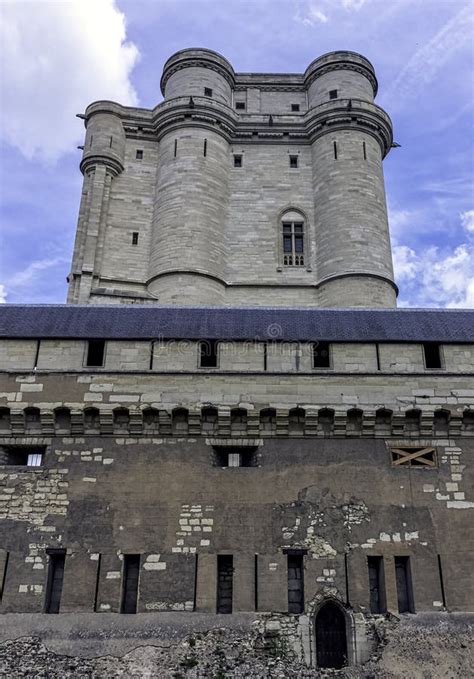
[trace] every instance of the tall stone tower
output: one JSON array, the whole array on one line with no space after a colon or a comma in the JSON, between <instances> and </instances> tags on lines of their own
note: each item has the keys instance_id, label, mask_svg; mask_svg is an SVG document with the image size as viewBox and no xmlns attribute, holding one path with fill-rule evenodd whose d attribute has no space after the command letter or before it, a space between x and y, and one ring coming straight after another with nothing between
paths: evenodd
<instances>
[{"instance_id":1,"label":"tall stone tower","mask_svg":"<svg viewBox=\"0 0 474 679\"><path fill-rule=\"evenodd\" d=\"M353 52L331 52L313 61L303 74L238 74L224 57L207 49L184 49L165 62L161 83L164 101L152 110L126 107L107 101L94 102L85 112L86 137L81 165L84 182L68 301L74 303L142 303L209 305L270 305L320 307L394 307L396 298L388 229L382 162L392 144L392 126L388 115L373 102L378 87L373 67L367 59Z\"/></svg>"}]
</instances>

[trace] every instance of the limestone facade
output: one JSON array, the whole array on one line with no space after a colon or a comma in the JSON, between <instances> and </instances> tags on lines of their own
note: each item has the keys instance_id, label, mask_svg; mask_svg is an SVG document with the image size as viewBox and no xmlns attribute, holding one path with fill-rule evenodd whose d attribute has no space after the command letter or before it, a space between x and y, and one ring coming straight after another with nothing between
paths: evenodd
<instances>
[{"instance_id":1,"label":"limestone facade","mask_svg":"<svg viewBox=\"0 0 474 679\"><path fill-rule=\"evenodd\" d=\"M391 118L373 102L378 85L372 65L364 57L350 52L334 52L315 60L303 74L237 74L225 59L212 51L191 49L178 52L165 63L161 84L164 101L151 110L132 108L103 100L90 105L83 116L86 128L82 163L84 183L70 282L70 303L116 303L292 305L296 293L300 306L394 306L396 296L389 240L382 161L392 146ZM302 245L284 239L283 222L302 225Z\"/></svg>"}]
</instances>

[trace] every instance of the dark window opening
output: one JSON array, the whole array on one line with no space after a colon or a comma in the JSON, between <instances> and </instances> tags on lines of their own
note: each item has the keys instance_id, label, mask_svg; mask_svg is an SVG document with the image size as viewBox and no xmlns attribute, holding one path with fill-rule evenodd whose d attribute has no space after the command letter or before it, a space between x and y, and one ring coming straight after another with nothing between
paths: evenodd
<instances>
[{"instance_id":1,"label":"dark window opening","mask_svg":"<svg viewBox=\"0 0 474 679\"><path fill-rule=\"evenodd\" d=\"M234 154L233 158L234 160L234 167L241 168L243 164L243 158L241 154Z\"/></svg>"},{"instance_id":2,"label":"dark window opening","mask_svg":"<svg viewBox=\"0 0 474 679\"><path fill-rule=\"evenodd\" d=\"M138 243L139 233L137 232L132 232L132 245L137 245Z\"/></svg>"},{"instance_id":3,"label":"dark window opening","mask_svg":"<svg viewBox=\"0 0 474 679\"><path fill-rule=\"evenodd\" d=\"M436 452L434 447L404 447L402 448L391 448L392 464L394 466L405 466L427 468L432 468L436 466Z\"/></svg>"},{"instance_id":4,"label":"dark window opening","mask_svg":"<svg viewBox=\"0 0 474 679\"><path fill-rule=\"evenodd\" d=\"M399 613L414 613L414 607L412 585L410 563L408 556L394 557L395 564L396 580L398 606Z\"/></svg>"},{"instance_id":5,"label":"dark window opening","mask_svg":"<svg viewBox=\"0 0 474 679\"><path fill-rule=\"evenodd\" d=\"M63 582L65 559L65 554L64 550L48 550L49 558L48 579L46 591L45 608L45 613L52 614L58 614L60 609L60 604Z\"/></svg>"},{"instance_id":6,"label":"dark window opening","mask_svg":"<svg viewBox=\"0 0 474 679\"><path fill-rule=\"evenodd\" d=\"M137 609L140 561L140 555L134 554L124 555L123 564L122 594L121 609L121 613L132 614L136 613Z\"/></svg>"},{"instance_id":7,"label":"dark window opening","mask_svg":"<svg viewBox=\"0 0 474 679\"><path fill-rule=\"evenodd\" d=\"M298 156L296 155L290 155L289 158L290 164L290 168L298 168Z\"/></svg>"},{"instance_id":8,"label":"dark window opening","mask_svg":"<svg viewBox=\"0 0 474 679\"><path fill-rule=\"evenodd\" d=\"M199 367L204 368L216 368L218 365L218 342L215 340L206 340L199 343Z\"/></svg>"},{"instance_id":9,"label":"dark window opening","mask_svg":"<svg viewBox=\"0 0 474 679\"><path fill-rule=\"evenodd\" d=\"M177 139L175 139L174 144L174 157L178 156L177 155L178 142Z\"/></svg>"},{"instance_id":10,"label":"dark window opening","mask_svg":"<svg viewBox=\"0 0 474 679\"><path fill-rule=\"evenodd\" d=\"M104 363L105 345L105 340L88 340L86 366L89 367L103 367Z\"/></svg>"},{"instance_id":11,"label":"dark window opening","mask_svg":"<svg viewBox=\"0 0 474 679\"><path fill-rule=\"evenodd\" d=\"M363 141L363 154L364 160L367 160L366 145L365 141L364 143Z\"/></svg>"},{"instance_id":12,"label":"dark window opening","mask_svg":"<svg viewBox=\"0 0 474 679\"><path fill-rule=\"evenodd\" d=\"M109 148L110 147L112 147L113 141L113 136L110 136Z\"/></svg>"},{"instance_id":13,"label":"dark window opening","mask_svg":"<svg viewBox=\"0 0 474 679\"><path fill-rule=\"evenodd\" d=\"M256 455L257 447L251 446L214 446L215 456L215 465L221 467L255 467L257 462Z\"/></svg>"},{"instance_id":14,"label":"dark window opening","mask_svg":"<svg viewBox=\"0 0 474 679\"><path fill-rule=\"evenodd\" d=\"M336 159L337 161L338 155L337 142L335 141L333 141L333 145L334 159Z\"/></svg>"},{"instance_id":15,"label":"dark window opening","mask_svg":"<svg viewBox=\"0 0 474 679\"><path fill-rule=\"evenodd\" d=\"M300 105L298 104L291 104L291 111L294 112L299 112L300 110Z\"/></svg>"},{"instance_id":16,"label":"dark window opening","mask_svg":"<svg viewBox=\"0 0 474 679\"><path fill-rule=\"evenodd\" d=\"M315 342L313 345L313 368L330 368L330 346L328 342L324 342Z\"/></svg>"},{"instance_id":17,"label":"dark window opening","mask_svg":"<svg viewBox=\"0 0 474 679\"><path fill-rule=\"evenodd\" d=\"M212 88L206 87L204 89L204 96L211 97L213 96L213 92Z\"/></svg>"},{"instance_id":18,"label":"dark window opening","mask_svg":"<svg viewBox=\"0 0 474 679\"><path fill-rule=\"evenodd\" d=\"M347 662L347 648L346 625L345 617L343 612L338 605L332 602L328 602L321 607L316 617L316 646L317 666L323 668L328 668L341 669Z\"/></svg>"},{"instance_id":19,"label":"dark window opening","mask_svg":"<svg viewBox=\"0 0 474 679\"><path fill-rule=\"evenodd\" d=\"M207 155L207 139L204 139L203 150L203 154L205 158Z\"/></svg>"},{"instance_id":20,"label":"dark window opening","mask_svg":"<svg viewBox=\"0 0 474 679\"><path fill-rule=\"evenodd\" d=\"M218 555L217 560L218 577L217 580L217 613L228 614L232 614L233 596L233 555Z\"/></svg>"},{"instance_id":21,"label":"dark window opening","mask_svg":"<svg viewBox=\"0 0 474 679\"><path fill-rule=\"evenodd\" d=\"M41 467L43 463L45 451L45 446L27 446L18 445L14 446L0 446L0 465L10 465L32 467Z\"/></svg>"},{"instance_id":22,"label":"dark window opening","mask_svg":"<svg viewBox=\"0 0 474 679\"><path fill-rule=\"evenodd\" d=\"M338 89L329 91L329 97L331 100L334 99L338 98Z\"/></svg>"},{"instance_id":23,"label":"dark window opening","mask_svg":"<svg viewBox=\"0 0 474 679\"><path fill-rule=\"evenodd\" d=\"M142 160L143 158L143 150L136 149L136 159L138 160Z\"/></svg>"},{"instance_id":24,"label":"dark window opening","mask_svg":"<svg viewBox=\"0 0 474 679\"><path fill-rule=\"evenodd\" d=\"M304 572L303 555L292 555L288 554L287 558L288 574L288 613L299 614L304 613Z\"/></svg>"},{"instance_id":25,"label":"dark window opening","mask_svg":"<svg viewBox=\"0 0 474 679\"><path fill-rule=\"evenodd\" d=\"M246 105L245 102L236 102L235 105L236 110L244 110L246 109Z\"/></svg>"},{"instance_id":26,"label":"dark window opening","mask_svg":"<svg viewBox=\"0 0 474 679\"><path fill-rule=\"evenodd\" d=\"M442 368L440 345L437 343L429 342L431 343L424 343L423 346L425 365L426 369L438 369Z\"/></svg>"},{"instance_id":27,"label":"dark window opening","mask_svg":"<svg viewBox=\"0 0 474 679\"><path fill-rule=\"evenodd\" d=\"M369 589L370 593L370 611L373 613L386 613L386 600L384 576L384 566L383 557L379 556L369 556L368 559Z\"/></svg>"},{"instance_id":28,"label":"dark window opening","mask_svg":"<svg viewBox=\"0 0 474 679\"><path fill-rule=\"evenodd\" d=\"M304 222L289 222L285 221L282 222L283 254L283 264L286 266L304 266L305 261L304 254Z\"/></svg>"}]
</instances>

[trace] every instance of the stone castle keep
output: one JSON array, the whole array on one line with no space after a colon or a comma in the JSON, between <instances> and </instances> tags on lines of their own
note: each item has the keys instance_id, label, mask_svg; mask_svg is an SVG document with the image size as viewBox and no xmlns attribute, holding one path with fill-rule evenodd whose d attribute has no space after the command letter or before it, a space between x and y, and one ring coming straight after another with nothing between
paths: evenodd
<instances>
[{"instance_id":1,"label":"stone castle keep","mask_svg":"<svg viewBox=\"0 0 474 679\"><path fill-rule=\"evenodd\" d=\"M208 49L185 49L165 62L161 83L164 100L151 111L99 100L81 113L86 129L81 166L84 182L66 306L5 305L0 311L0 612L0 640L29 635L51 639L57 652L89 656L123 652L156 640L171 626L176 638L221 627L257 636L265 653L270 647L311 668L337 668L366 662L377 644L374 630L386 614L418 624L427 614L437 623L474 610L473 552L474 466L473 311L397 309L387 217L382 162L393 144L391 119L374 101L378 84L370 61L353 52L332 52L313 61L303 74L235 73L228 60Z\"/></svg>"}]
</instances>

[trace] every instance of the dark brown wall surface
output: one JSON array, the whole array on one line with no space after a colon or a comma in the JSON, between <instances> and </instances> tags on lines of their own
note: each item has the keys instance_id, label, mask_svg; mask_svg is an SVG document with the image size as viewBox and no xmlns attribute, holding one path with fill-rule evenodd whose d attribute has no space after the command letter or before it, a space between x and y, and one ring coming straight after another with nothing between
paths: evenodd
<instances>
[{"instance_id":1,"label":"dark brown wall surface","mask_svg":"<svg viewBox=\"0 0 474 679\"><path fill-rule=\"evenodd\" d=\"M451 610L474 610L474 588L468 572L474 551L473 529L468 517L473 481L474 441L437 440L438 466L433 469L392 467L386 441L369 439L264 439L257 455L257 467L216 468L213 450L204 438L135 439L84 436L52 439L41 468L0 467L0 548L9 554L0 611L9 612L39 612L43 609L48 565L46 549L62 547L67 550L61 611L116 611L120 610L122 553L141 554L138 610L215 610L217 554L234 554L234 610L254 610L256 585L259 610L287 611L287 581L285 548L305 549L305 600L310 608L322 593L334 591L357 610L369 608L367 555L384 555L388 609L397 611L393 556L410 556L416 611L439 610L443 605L437 557L441 555L447 608Z\"/></svg>"}]
</instances>

